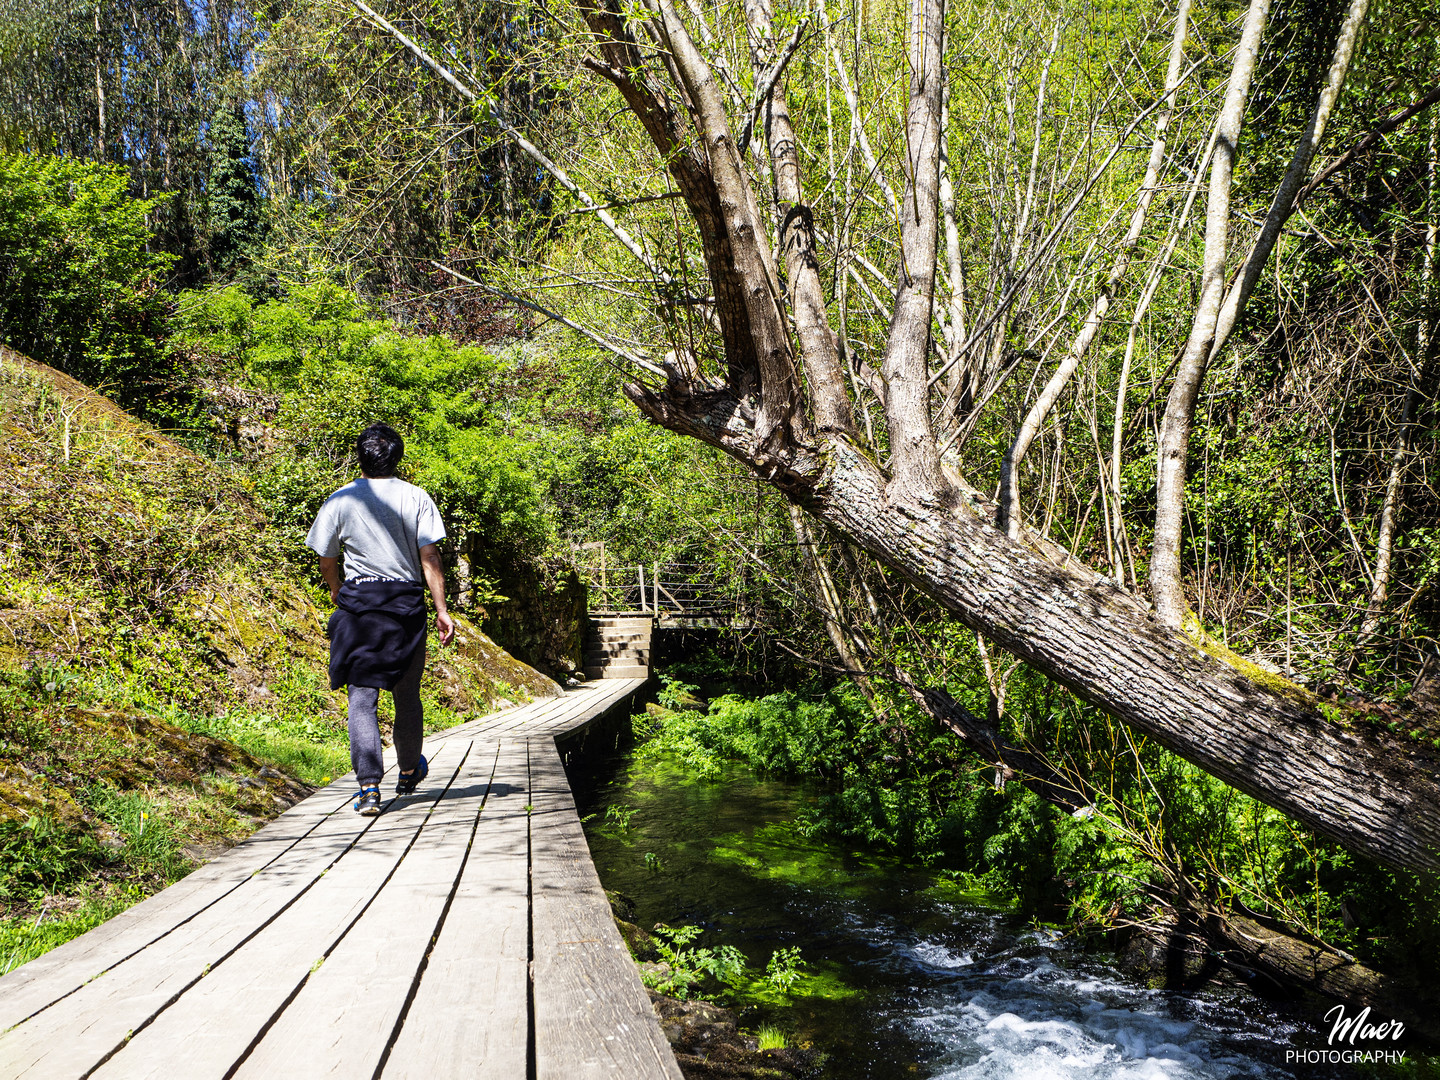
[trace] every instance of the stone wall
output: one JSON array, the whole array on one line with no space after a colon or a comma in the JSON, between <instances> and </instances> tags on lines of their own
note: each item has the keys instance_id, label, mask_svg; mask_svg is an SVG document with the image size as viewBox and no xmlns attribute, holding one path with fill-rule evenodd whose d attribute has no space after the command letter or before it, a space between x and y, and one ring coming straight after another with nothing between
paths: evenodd
<instances>
[{"instance_id":1,"label":"stone wall","mask_svg":"<svg viewBox=\"0 0 1440 1080\"><path fill-rule=\"evenodd\" d=\"M503 568L496 589L507 600L485 604L484 628L487 634L514 657L562 681L580 667L587 616L587 592L574 567L561 559L530 560Z\"/></svg>"}]
</instances>

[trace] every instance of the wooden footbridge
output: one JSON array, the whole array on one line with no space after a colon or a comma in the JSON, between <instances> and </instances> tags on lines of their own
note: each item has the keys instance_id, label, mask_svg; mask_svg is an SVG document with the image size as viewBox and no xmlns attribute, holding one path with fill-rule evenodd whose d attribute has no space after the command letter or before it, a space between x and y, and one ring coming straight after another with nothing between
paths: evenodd
<instances>
[{"instance_id":1,"label":"wooden footbridge","mask_svg":"<svg viewBox=\"0 0 1440 1080\"><path fill-rule=\"evenodd\" d=\"M361 818L351 811L354 778L342 778L294 807L244 842L156 896L0 979L0 1077L190 1080L209 1078L485 1078L555 1080L680 1078L680 1072L616 926L591 861L556 743L628 703L645 679L609 678L554 698L488 716L427 739L430 777L412 797L392 798L379 818Z\"/></svg>"}]
</instances>

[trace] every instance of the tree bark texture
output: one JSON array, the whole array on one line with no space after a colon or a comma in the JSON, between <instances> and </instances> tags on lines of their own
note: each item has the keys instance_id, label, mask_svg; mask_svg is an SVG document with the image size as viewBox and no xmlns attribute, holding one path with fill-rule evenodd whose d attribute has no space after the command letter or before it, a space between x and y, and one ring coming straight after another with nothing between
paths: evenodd
<instances>
[{"instance_id":1,"label":"tree bark texture","mask_svg":"<svg viewBox=\"0 0 1440 1080\"><path fill-rule=\"evenodd\" d=\"M780 455L756 441L753 414L724 389L698 391L674 382L664 394L631 384L627 392L654 422L724 449L883 563L906 576L960 621L1103 710L1220 779L1379 862L1416 869L1440 869L1440 760L1358 721L1330 720L1306 691L1278 680L1263 686L1259 669L1244 673L1216 647L1213 656L1182 634L1163 626L1139 600L1089 571L1057 565L988 524L976 510L958 512L894 483L849 441L832 436L818 449L792 447Z\"/></svg>"},{"instance_id":2,"label":"tree bark texture","mask_svg":"<svg viewBox=\"0 0 1440 1080\"><path fill-rule=\"evenodd\" d=\"M910 0L912 11L909 19L910 93L906 119L906 184L899 206L901 253L894 311L880 373L887 385L886 411L894 482L917 491L947 492L949 485L941 470L930 418L928 365L938 240L938 198L943 74L941 67L944 8L943 0Z\"/></svg>"},{"instance_id":3,"label":"tree bark texture","mask_svg":"<svg viewBox=\"0 0 1440 1080\"><path fill-rule=\"evenodd\" d=\"M816 252L812 208L804 201L796 137L790 117L783 73L773 84L762 108L773 172L780 239L792 311L816 426L823 431L855 432L855 424L833 331L830 326ZM755 78L759 81L775 59L770 0L746 0L746 14L752 37L752 55Z\"/></svg>"},{"instance_id":4,"label":"tree bark texture","mask_svg":"<svg viewBox=\"0 0 1440 1080\"><path fill-rule=\"evenodd\" d=\"M605 63L589 65L614 84L652 141L681 193L700 233L708 272L716 300L715 310L727 363L727 380L745 393L758 393L758 362L741 280L738 275L718 193L703 149L697 154L690 144L674 107L664 89L645 76L641 51L625 30L617 7L612 2L582 3L579 10L596 37Z\"/></svg>"},{"instance_id":5,"label":"tree bark texture","mask_svg":"<svg viewBox=\"0 0 1440 1080\"><path fill-rule=\"evenodd\" d=\"M712 70L694 44L670 0L653 0L663 33L709 157L710 173L715 185L752 334L760 377L760 408L757 417L763 439L786 437L796 419L799 391L787 328L783 317L776 278L764 240L750 182L737 148Z\"/></svg>"},{"instance_id":6,"label":"tree bark texture","mask_svg":"<svg viewBox=\"0 0 1440 1080\"><path fill-rule=\"evenodd\" d=\"M94 65L97 107L96 146L96 158L102 161L106 159L106 101L104 77L104 61L102 47L102 31L99 6L97 2L93 12L94 18L95 46Z\"/></svg>"}]
</instances>

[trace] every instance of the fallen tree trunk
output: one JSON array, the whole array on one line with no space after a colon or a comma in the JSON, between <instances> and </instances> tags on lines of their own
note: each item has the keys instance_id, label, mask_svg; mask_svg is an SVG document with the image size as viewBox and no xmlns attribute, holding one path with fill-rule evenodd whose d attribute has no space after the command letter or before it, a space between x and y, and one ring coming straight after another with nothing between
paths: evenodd
<instances>
[{"instance_id":1,"label":"fallen tree trunk","mask_svg":"<svg viewBox=\"0 0 1440 1080\"><path fill-rule=\"evenodd\" d=\"M1220 951L1229 965L1246 967L1289 987L1299 987L1347 1004L1352 1015L1367 1005L1376 1011L1375 1023L1385 1019L1400 1019L1411 1033L1440 1041L1440 1009L1436 1008L1432 993L1367 966L1338 951L1232 912L1219 917L1207 936L1210 946Z\"/></svg>"},{"instance_id":2,"label":"fallen tree trunk","mask_svg":"<svg viewBox=\"0 0 1440 1080\"><path fill-rule=\"evenodd\" d=\"M847 439L833 435L817 446L761 444L755 434L753 411L728 391L674 379L660 394L632 383L627 392L645 414L661 425L719 447L888 566L904 574L960 621L1071 690L1076 696L1150 736L1186 760L1331 839L1383 864L1419 870L1440 869L1440 760L1357 719L1330 718L1304 689L1268 675L1219 647L1163 627L1141 601L1081 567L1057 565L1029 546L1010 539L962 503L955 508L895 483Z\"/></svg>"},{"instance_id":3,"label":"fallen tree trunk","mask_svg":"<svg viewBox=\"0 0 1440 1080\"><path fill-rule=\"evenodd\" d=\"M808 309L795 351L773 252L764 239L773 234L754 192L711 67L691 39L673 0L646 0L650 19L637 21L615 0L586 0L579 9L600 59L585 60L619 90L681 191L705 252L723 355L723 386L701 381L697 355L675 350L665 390L633 384L626 391L646 415L663 426L721 448L802 507L915 584L955 618L1094 705L1149 736L1198 767L1368 858L1399 868L1440 870L1440 758L1333 709L1327 716L1314 696L1205 640L1162 625L1143 603L1037 539L1008 537L988 523L965 484L951 479L933 435L928 366L937 252L943 0L918 0L909 6L904 196L899 202L896 300L879 374L863 365L884 408L892 476L855 444L842 408L845 390L825 336L814 332L808 240L797 236L800 279L787 278L789 309ZM478 93L358 0L351 2L473 102ZM1253 0L1241 51L1256 49L1269 0ZM1103 164L1062 214L1049 236L1054 240L1105 169ZM521 145L579 199L583 195L553 162L527 141ZM1000 318L1018 294L1014 283L998 298L990 323ZM1241 81L1232 79L1222 134L1239 123L1231 104ZM805 157L777 146L776 161L794 171ZM772 113L784 105L784 84L768 83ZM629 27L642 27L651 39L642 51ZM798 190L787 180L785 202ZM786 214L810 210L797 202Z\"/></svg>"}]
</instances>

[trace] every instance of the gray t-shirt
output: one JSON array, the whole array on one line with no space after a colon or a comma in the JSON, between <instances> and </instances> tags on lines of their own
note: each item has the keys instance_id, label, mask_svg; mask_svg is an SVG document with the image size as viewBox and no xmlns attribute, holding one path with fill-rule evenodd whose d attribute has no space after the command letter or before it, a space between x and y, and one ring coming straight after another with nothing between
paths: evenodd
<instances>
[{"instance_id":1,"label":"gray t-shirt","mask_svg":"<svg viewBox=\"0 0 1440 1080\"><path fill-rule=\"evenodd\" d=\"M345 579L371 576L424 582L418 549L443 539L447 532L434 502L424 490L395 477L372 479L362 477L336 491L322 506L306 540L307 546L323 557L338 557L343 551Z\"/></svg>"}]
</instances>

